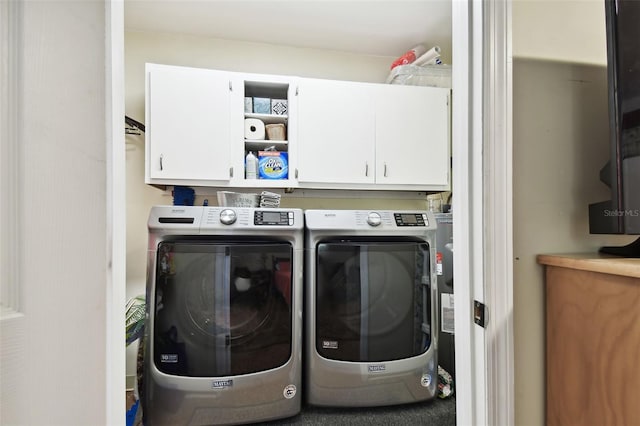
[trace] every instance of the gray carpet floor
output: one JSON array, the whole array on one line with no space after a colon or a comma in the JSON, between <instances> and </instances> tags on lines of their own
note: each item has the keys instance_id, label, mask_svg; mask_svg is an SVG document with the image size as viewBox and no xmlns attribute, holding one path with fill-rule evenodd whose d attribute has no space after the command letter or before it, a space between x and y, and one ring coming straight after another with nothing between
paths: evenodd
<instances>
[{"instance_id":1,"label":"gray carpet floor","mask_svg":"<svg viewBox=\"0 0 640 426\"><path fill-rule=\"evenodd\" d=\"M408 426L419 425L442 426L456 426L455 397L447 399L436 399L420 403L383 407L349 408L335 408L303 406L301 413L291 418L262 423L263 426L282 425L324 425L349 426L370 425Z\"/></svg>"},{"instance_id":2,"label":"gray carpet floor","mask_svg":"<svg viewBox=\"0 0 640 426\"><path fill-rule=\"evenodd\" d=\"M300 414L289 418L255 424L259 426L290 425L354 426L366 425L371 426L414 426L418 425L439 426L456 426L455 397L447 399L437 399L420 403L383 407L351 408L335 408L303 406ZM133 425L142 426L142 413L139 409Z\"/></svg>"}]
</instances>

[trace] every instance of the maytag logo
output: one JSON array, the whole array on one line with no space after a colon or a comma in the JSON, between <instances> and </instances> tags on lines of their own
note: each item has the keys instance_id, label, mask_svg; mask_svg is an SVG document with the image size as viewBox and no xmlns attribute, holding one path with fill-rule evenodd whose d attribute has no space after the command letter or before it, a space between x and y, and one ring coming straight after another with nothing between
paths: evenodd
<instances>
[{"instance_id":1,"label":"maytag logo","mask_svg":"<svg viewBox=\"0 0 640 426\"><path fill-rule=\"evenodd\" d=\"M326 213L325 212L324 217L335 217L338 216L334 213Z\"/></svg>"},{"instance_id":2,"label":"maytag logo","mask_svg":"<svg viewBox=\"0 0 640 426\"><path fill-rule=\"evenodd\" d=\"M368 372L373 373L377 372L381 372L386 371L386 367L384 364L380 364L378 365L368 365Z\"/></svg>"},{"instance_id":3,"label":"maytag logo","mask_svg":"<svg viewBox=\"0 0 640 426\"><path fill-rule=\"evenodd\" d=\"M214 380L212 383L212 388L215 389L220 389L229 387L233 386L233 381L232 379L229 379L225 380Z\"/></svg>"},{"instance_id":4,"label":"maytag logo","mask_svg":"<svg viewBox=\"0 0 640 426\"><path fill-rule=\"evenodd\" d=\"M171 212L174 213L185 213L186 211L186 209L172 209Z\"/></svg>"}]
</instances>

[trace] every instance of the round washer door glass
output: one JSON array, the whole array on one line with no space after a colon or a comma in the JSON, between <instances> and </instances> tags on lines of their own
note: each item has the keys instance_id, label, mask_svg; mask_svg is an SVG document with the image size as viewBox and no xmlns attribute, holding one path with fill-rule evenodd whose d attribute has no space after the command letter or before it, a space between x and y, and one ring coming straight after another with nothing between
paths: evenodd
<instances>
[{"instance_id":1,"label":"round washer door glass","mask_svg":"<svg viewBox=\"0 0 640 426\"><path fill-rule=\"evenodd\" d=\"M245 374L278 367L286 363L291 356L292 332L291 286L292 248L289 243L255 243L172 241L160 243L158 247L155 286L155 308L153 324L153 359L157 368L167 374L196 377L212 377Z\"/></svg>"},{"instance_id":2,"label":"round washer door glass","mask_svg":"<svg viewBox=\"0 0 640 426\"><path fill-rule=\"evenodd\" d=\"M387 361L411 357L423 353L429 348L431 340L429 323L431 319L429 245L422 241L403 241L373 242L353 240L347 241L324 241L317 245L315 294L316 322L316 349L321 356L331 359L358 362L370 362Z\"/></svg>"}]
</instances>

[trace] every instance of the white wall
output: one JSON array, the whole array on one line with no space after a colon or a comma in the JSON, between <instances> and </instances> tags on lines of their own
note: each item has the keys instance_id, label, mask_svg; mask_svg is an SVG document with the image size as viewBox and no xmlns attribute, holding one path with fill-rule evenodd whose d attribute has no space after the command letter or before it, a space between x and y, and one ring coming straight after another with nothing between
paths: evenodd
<instances>
[{"instance_id":1,"label":"white wall","mask_svg":"<svg viewBox=\"0 0 640 426\"><path fill-rule=\"evenodd\" d=\"M604 9L604 0L512 0L513 38L513 57L552 61L571 62L594 64L606 64L606 47Z\"/></svg>"},{"instance_id":2,"label":"white wall","mask_svg":"<svg viewBox=\"0 0 640 426\"><path fill-rule=\"evenodd\" d=\"M144 67L146 62L236 71L372 82L384 82L388 74L389 68L395 57L367 56L334 51L298 48L162 33L125 32L125 81L126 115L144 123ZM171 196L158 189L144 184L144 136L127 136L126 162L127 172L127 291L128 297L144 293L146 270L147 230L146 226L149 209L155 204L172 204ZM323 198L289 197L285 195L281 204L286 207L311 208L411 208L426 209L426 199L385 199ZM127 377L135 376L135 344L127 352ZM201 203L202 198L196 198L196 204Z\"/></svg>"},{"instance_id":3,"label":"white wall","mask_svg":"<svg viewBox=\"0 0 640 426\"><path fill-rule=\"evenodd\" d=\"M625 244L633 238L588 235L588 204L607 199L606 187L599 181L598 173L607 158L608 134L605 27L603 2L587 0L573 1L517 1L513 3L513 120L514 258L515 410L517 425L544 425L545 376L544 327L544 291L543 268L536 263L535 255L543 253L594 252L601 244Z\"/></svg>"}]
</instances>

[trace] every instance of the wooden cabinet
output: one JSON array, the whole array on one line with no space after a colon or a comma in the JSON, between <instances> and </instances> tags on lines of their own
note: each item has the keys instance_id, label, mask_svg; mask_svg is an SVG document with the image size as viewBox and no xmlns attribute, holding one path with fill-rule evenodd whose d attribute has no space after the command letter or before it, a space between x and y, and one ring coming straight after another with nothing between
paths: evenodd
<instances>
[{"instance_id":1,"label":"wooden cabinet","mask_svg":"<svg viewBox=\"0 0 640 426\"><path fill-rule=\"evenodd\" d=\"M230 73L218 71L158 65L147 65L146 142L146 183L165 184L179 184L183 181L207 181L228 182L230 178L230 159L229 155L230 131Z\"/></svg>"},{"instance_id":2,"label":"wooden cabinet","mask_svg":"<svg viewBox=\"0 0 640 426\"><path fill-rule=\"evenodd\" d=\"M548 426L562 425L635 425L640 423L640 259L626 259L595 256L539 256L538 261L546 267L546 422Z\"/></svg>"}]
</instances>

